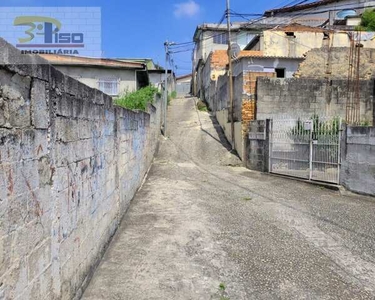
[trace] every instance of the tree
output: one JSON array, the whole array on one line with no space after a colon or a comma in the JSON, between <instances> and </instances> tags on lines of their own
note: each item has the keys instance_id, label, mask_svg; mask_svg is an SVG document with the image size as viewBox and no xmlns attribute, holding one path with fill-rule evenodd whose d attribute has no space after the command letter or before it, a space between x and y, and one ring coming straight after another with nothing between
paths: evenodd
<instances>
[{"instance_id":1,"label":"tree","mask_svg":"<svg viewBox=\"0 0 375 300\"><path fill-rule=\"evenodd\" d=\"M359 29L363 31L375 31L375 10L373 9L366 9L362 15L361 20L360 27Z\"/></svg>"}]
</instances>

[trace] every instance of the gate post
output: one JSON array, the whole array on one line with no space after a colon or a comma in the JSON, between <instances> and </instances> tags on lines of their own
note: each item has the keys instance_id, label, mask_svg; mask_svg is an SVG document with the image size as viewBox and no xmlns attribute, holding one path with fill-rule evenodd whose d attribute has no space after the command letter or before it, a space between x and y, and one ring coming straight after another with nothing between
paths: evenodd
<instances>
[{"instance_id":1,"label":"gate post","mask_svg":"<svg viewBox=\"0 0 375 300\"><path fill-rule=\"evenodd\" d=\"M265 160L266 172L271 173L272 171L272 157L271 159L272 151L272 135L273 123L272 119L266 119L266 129L265 127L266 132L265 151Z\"/></svg>"},{"instance_id":2,"label":"gate post","mask_svg":"<svg viewBox=\"0 0 375 300\"><path fill-rule=\"evenodd\" d=\"M344 175L343 177L341 173L343 169L342 166L346 162L347 148L347 125L346 123L341 121L341 124L339 134L339 148L338 167L338 184L343 185L343 181Z\"/></svg>"},{"instance_id":3,"label":"gate post","mask_svg":"<svg viewBox=\"0 0 375 300\"><path fill-rule=\"evenodd\" d=\"M309 162L309 179L311 182L313 175L313 129L314 131L313 125L312 126L310 132L310 145ZM312 124L314 123L312 121L311 125Z\"/></svg>"}]
</instances>

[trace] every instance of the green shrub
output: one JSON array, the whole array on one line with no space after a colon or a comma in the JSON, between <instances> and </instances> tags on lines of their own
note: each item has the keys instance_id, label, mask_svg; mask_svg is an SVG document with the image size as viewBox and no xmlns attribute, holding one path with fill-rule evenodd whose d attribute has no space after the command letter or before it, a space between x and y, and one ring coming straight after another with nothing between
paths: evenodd
<instances>
[{"instance_id":1,"label":"green shrub","mask_svg":"<svg viewBox=\"0 0 375 300\"><path fill-rule=\"evenodd\" d=\"M149 86L147 87L146 87L131 93L127 93L114 101L116 105L129 109L137 109L145 111L148 103L153 103L153 100L155 95L158 91L158 89L154 87L150 86Z\"/></svg>"},{"instance_id":2,"label":"green shrub","mask_svg":"<svg viewBox=\"0 0 375 300\"><path fill-rule=\"evenodd\" d=\"M173 99L177 98L177 92L176 91L172 91L171 96L172 100Z\"/></svg>"},{"instance_id":3,"label":"green shrub","mask_svg":"<svg viewBox=\"0 0 375 300\"><path fill-rule=\"evenodd\" d=\"M375 31L375 10L373 9L366 9L362 15L361 20L360 26L359 26L355 29L362 31Z\"/></svg>"}]
</instances>

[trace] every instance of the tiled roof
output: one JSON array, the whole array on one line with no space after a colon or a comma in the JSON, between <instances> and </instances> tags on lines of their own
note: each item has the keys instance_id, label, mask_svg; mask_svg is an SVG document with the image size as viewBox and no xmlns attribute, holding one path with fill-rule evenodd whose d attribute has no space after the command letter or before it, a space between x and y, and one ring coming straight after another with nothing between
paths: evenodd
<instances>
[{"instance_id":1,"label":"tiled roof","mask_svg":"<svg viewBox=\"0 0 375 300\"><path fill-rule=\"evenodd\" d=\"M227 50L216 50L211 53L211 68L225 68L228 63L228 57ZM260 51L241 51L238 57L238 58L243 57L251 56L252 57L262 57L264 52Z\"/></svg>"},{"instance_id":2,"label":"tiled roof","mask_svg":"<svg viewBox=\"0 0 375 300\"><path fill-rule=\"evenodd\" d=\"M299 57L297 56L289 56L271 55L267 55L254 53L242 53L241 51L241 55L237 58L233 60L237 60L245 58L255 58L274 59L299 59L301 60L306 58L302 56ZM259 51L242 51L245 52L261 52Z\"/></svg>"}]
</instances>

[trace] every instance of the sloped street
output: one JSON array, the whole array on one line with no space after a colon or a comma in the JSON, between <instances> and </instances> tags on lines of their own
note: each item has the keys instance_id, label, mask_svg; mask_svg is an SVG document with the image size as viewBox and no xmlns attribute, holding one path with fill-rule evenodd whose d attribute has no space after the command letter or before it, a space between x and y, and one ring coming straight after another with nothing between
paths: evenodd
<instances>
[{"instance_id":1,"label":"sloped street","mask_svg":"<svg viewBox=\"0 0 375 300\"><path fill-rule=\"evenodd\" d=\"M168 113L169 138L161 141L159 153L142 188L137 194L84 294L83 299L244 299L375 299L375 226L373 220L375 213L375 201L369 197L354 195L342 195L338 192L296 181L250 171L242 167L238 158L231 154L218 124L205 112L198 112L195 108L196 98L174 99Z\"/></svg>"}]
</instances>

